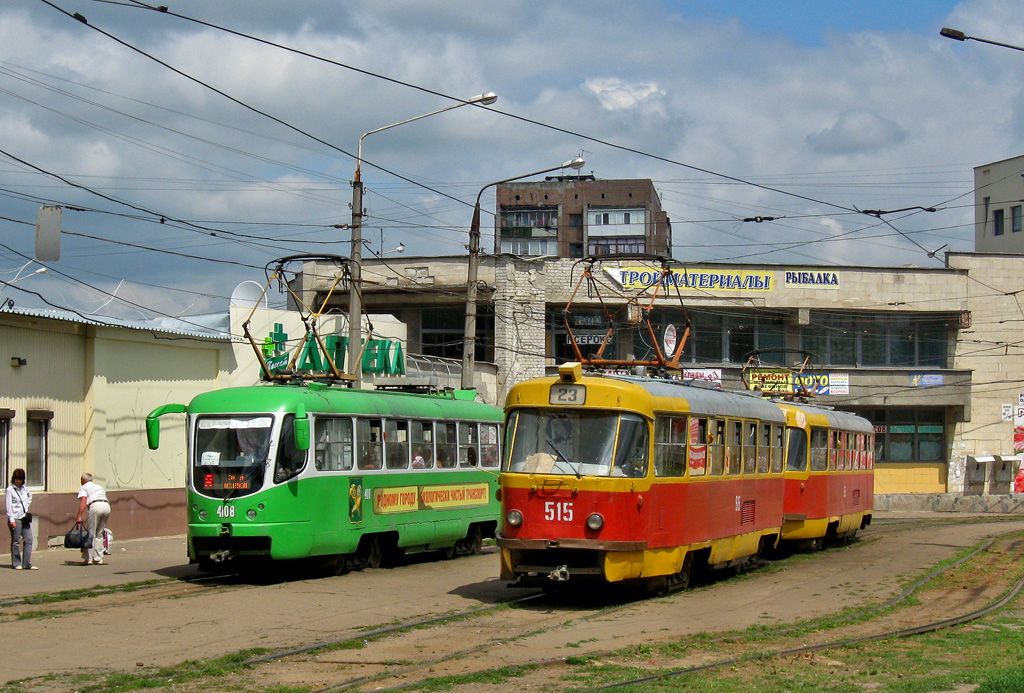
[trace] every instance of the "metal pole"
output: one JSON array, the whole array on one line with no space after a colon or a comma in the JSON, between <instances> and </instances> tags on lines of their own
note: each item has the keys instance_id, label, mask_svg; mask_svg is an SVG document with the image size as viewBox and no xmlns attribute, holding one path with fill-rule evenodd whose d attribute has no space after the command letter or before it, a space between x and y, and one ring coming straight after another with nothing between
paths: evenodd
<instances>
[{"instance_id":1,"label":"metal pole","mask_svg":"<svg viewBox=\"0 0 1024 693\"><path fill-rule=\"evenodd\" d=\"M570 161L558 166L489 183L478 192L470 229L467 283L467 297L464 332L461 385L462 389L475 389L474 381L478 279L480 232L480 200L483 193L487 188L509 182L566 168L578 170L586 163L578 157Z\"/></svg>"},{"instance_id":2,"label":"metal pole","mask_svg":"<svg viewBox=\"0 0 1024 693\"><path fill-rule=\"evenodd\" d=\"M476 309L480 237L480 198L483 188L478 195L470 228L467 291L467 299L463 345L463 351L461 385L462 389L474 389L476 317L478 313Z\"/></svg>"},{"instance_id":3,"label":"metal pole","mask_svg":"<svg viewBox=\"0 0 1024 693\"><path fill-rule=\"evenodd\" d=\"M349 273L350 280L349 303L348 358L348 372L352 377L352 387L360 389L362 380L361 361L362 344L361 329L361 259L362 237L361 231L362 217L362 197L363 187L360 177L360 171L358 166L353 184L352 213L350 228L351 232L351 243Z\"/></svg>"}]
</instances>

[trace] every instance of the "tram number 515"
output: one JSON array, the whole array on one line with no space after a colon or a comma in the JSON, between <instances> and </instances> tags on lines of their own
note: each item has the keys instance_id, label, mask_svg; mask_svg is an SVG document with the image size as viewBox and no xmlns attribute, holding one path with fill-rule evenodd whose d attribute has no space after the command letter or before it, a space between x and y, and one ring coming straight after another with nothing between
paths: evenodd
<instances>
[{"instance_id":1,"label":"tram number 515","mask_svg":"<svg viewBox=\"0 0 1024 693\"><path fill-rule=\"evenodd\" d=\"M547 501L544 505L544 519L547 521L552 521L569 522L573 520L574 514L573 503L569 501Z\"/></svg>"}]
</instances>

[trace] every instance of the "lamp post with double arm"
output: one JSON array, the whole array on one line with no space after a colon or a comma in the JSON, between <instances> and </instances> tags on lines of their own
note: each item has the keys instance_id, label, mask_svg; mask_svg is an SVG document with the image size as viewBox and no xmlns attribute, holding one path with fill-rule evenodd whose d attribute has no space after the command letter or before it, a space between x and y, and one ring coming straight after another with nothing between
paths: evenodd
<instances>
[{"instance_id":1,"label":"lamp post with double arm","mask_svg":"<svg viewBox=\"0 0 1024 693\"><path fill-rule=\"evenodd\" d=\"M489 183L481 188L477 196L470 229L468 249L469 253L467 287L467 295L463 349L461 384L462 389L474 389L475 354L479 256L480 252L480 200L484 191L490 187L567 168L579 171L586 163L582 158L577 157L558 166L512 177Z\"/></svg>"}]
</instances>

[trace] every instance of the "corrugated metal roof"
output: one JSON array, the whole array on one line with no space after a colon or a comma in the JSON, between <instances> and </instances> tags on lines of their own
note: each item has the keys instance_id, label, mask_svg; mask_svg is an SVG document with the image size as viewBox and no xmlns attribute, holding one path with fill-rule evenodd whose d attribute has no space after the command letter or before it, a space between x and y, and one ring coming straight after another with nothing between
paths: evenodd
<instances>
[{"instance_id":1,"label":"corrugated metal roof","mask_svg":"<svg viewBox=\"0 0 1024 693\"><path fill-rule=\"evenodd\" d=\"M238 341L241 337L233 337L230 332L230 318L228 314L212 314L192 316L180 318L162 318L142 320L133 320L104 316L91 316L66 310L54 309L24 308L16 306L2 307L0 312L31 317L58 320L82 324L156 332L201 338Z\"/></svg>"}]
</instances>

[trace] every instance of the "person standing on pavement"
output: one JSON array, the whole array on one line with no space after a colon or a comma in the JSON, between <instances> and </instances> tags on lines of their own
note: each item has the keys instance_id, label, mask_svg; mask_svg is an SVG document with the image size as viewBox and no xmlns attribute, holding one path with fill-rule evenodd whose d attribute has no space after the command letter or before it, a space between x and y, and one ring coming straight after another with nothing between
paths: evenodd
<instances>
[{"instance_id":1,"label":"person standing on pavement","mask_svg":"<svg viewBox=\"0 0 1024 693\"><path fill-rule=\"evenodd\" d=\"M78 494L79 502L79 508L76 522L82 522L83 516L87 515L87 527L92 537L92 547L82 548L83 565L103 565L103 533L109 519L111 508L103 487L93 481L93 474L85 473L81 476L82 485Z\"/></svg>"},{"instance_id":2,"label":"person standing on pavement","mask_svg":"<svg viewBox=\"0 0 1024 693\"><path fill-rule=\"evenodd\" d=\"M26 473L24 469L18 468L12 472L11 484L7 488L5 493L6 501L6 511L11 538L11 553L13 568L17 570L37 570L38 568L31 564L31 558L33 543L32 529L31 525L32 517L29 511L32 499L32 494L25 486Z\"/></svg>"}]
</instances>

